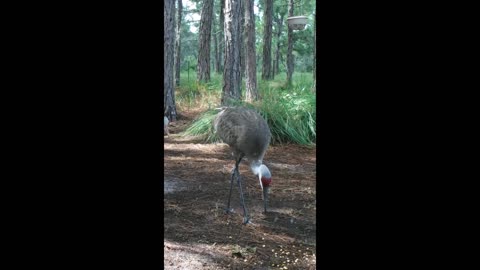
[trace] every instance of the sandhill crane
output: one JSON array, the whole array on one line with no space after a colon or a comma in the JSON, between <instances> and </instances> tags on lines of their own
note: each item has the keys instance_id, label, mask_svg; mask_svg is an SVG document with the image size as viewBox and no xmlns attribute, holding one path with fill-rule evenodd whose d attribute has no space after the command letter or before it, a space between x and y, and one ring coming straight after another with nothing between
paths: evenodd
<instances>
[{"instance_id":1,"label":"sandhill crane","mask_svg":"<svg viewBox=\"0 0 480 270\"><path fill-rule=\"evenodd\" d=\"M267 213L267 205L269 189L271 182L271 174L268 168L262 163L265 152L270 142L271 134L268 124L258 113L252 110L240 107L224 108L219 112L214 121L214 128L217 135L221 138L223 142L229 145L232 150L235 161L235 167L232 172L230 190L226 212L227 213L233 212L230 208L230 201L234 178L236 178L238 183L241 201L244 212L244 219L243 223L247 224L249 220L244 200L238 167L243 157L246 157L250 163L250 167L253 173L258 176L261 188L263 192L264 208L264 212Z\"/></svg>"}]
</instances>

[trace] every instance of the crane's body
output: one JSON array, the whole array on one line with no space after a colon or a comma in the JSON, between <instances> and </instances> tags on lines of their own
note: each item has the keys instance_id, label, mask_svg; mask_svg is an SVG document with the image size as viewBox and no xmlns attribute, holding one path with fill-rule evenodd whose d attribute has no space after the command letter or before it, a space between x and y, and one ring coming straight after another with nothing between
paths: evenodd
<instances>
[{"instance_id":1,"label":"crane's body","mask_svg":"<svg viewBox=\"0 0 480 270\"><path fill-rule=\"evenodd\" d=\"M249 160L257 160L262 161L265 153L270 141L271 134L268 125L264 119L257 113L255 111L236 107L238 108L227 108L219 113L215 121L215 129L219 137L227 144L231 147L235 154L243 153Z\"/></svg>"},{"instance_id":2,"label":"crane's body","mask_svg":"<svg viewBox=\"0 0 480 270\"><path fill-rule=\"evenodd\" d=\"M258 113L252 110L241 107L232 107L230 108L224 108L217 116L214 121L214 126L216 134L231 148L236 162L235 167L232 173L230 192L227 209L227 213L231 211L230 206L230 200L234 177L236 178L239 186L241 198L244 210L244 221L245 225L249 221L244 201L238 168L239 164L244 156L250 163L250 167L253 173L258 176L263 193L264 205L264 211L267 212L267 205L269 186L271 182L271 174L268 168L263 163L263 158L270 142L271 134L268 124Z\"/></svg>"}]
</instances>

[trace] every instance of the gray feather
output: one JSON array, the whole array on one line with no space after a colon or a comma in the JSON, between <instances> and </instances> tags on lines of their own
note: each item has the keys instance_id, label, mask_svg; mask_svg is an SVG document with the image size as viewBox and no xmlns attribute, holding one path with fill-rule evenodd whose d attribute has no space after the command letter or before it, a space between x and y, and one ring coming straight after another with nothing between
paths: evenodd
<instances>
[{"instance_id":1,"label":"gray feather","mask_svg":"<svg viewBox=\"0 0 480 270\"><path fill-rule=\"evenodd\" d=\"M243 153L248 159L262 161L265 153L270 142L271 134L268 124L258 113L253 110L242 107L235 107L231 108L226 108L217 115L214 121L215 130L217 134L222 140L224 142L230 146L236 155Z\"/></svg>"}]
</instances>

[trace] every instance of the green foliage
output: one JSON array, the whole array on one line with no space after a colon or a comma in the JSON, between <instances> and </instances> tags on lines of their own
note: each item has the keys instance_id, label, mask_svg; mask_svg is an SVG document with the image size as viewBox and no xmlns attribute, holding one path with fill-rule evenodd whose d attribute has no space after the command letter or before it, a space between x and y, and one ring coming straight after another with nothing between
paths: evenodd
<instances>
[{"instance_id":1,"label":"green foliage","mask_svg":"<svg viewBox=\"0 0 480 270\"><path fill-rule=\"evenodd\" d=\"M271 82L262 81L260 84L260 91L262 98L258 104L258 109L262 115L267 119L272 133L272 143L284 143L291 142L303 145L308 145L315 144L316 140L316 99L314 94L310 90L313 83L312 78L310 73L294 73L293 78L293 86L287 87L286 82L286 74L282 73Z\"/></svg>"},{"instance_id":2,"label":"green foliage","mask_svg":"<svg viewBox=\"0 0 480 270\"><path fill-rule=\"evenodd\" d=\"M195 108L209 109L217 106L220 102L222 83L222 74L211 73L211 81L206 83L201 83L197 82L197 75L195 70L191 70L189 71L182 71L180 75L180 86L176 90L176 104L179 109L197 107Z\"/></svg>"},{"instance_id":3,"label":"green foliage","mask_svg":"<svg viewBox=\"0 0 480 270\"><path fill-rule=\"evenodd\" d=\"M315 1L307 0L295 1L295 16L304 15L309 18L308 23L305 30L299 31L294 31L294 36L295 72L312 72L314 44L313 24L314 20L313 15L315 11ZM188 67L196 66L198 50L198 33L194 33L190 31L190 26L195 24L198 28L198 22L193 21L192 13L200 14L203 2L198 0L192 0L193 6L188 7L184 2L184 9L185 13L183 17L181 29L181 70L186 71ZM285 68L287 51L287 34L288 28L287 23L288 11L288 1L273 1L274 7L273 16L279 18L281 13L285 14L283 18L283 26L280 38L280 52L282 61L279 66L280 70L286 72ZM255 15L255 20L257 68L261 70L262 65L264 24L263 11L264 0L255 0L255 6L259 8ZM274 54L277 45L276 24L275 19L273 23L272 48L272 59L276 58ZM215 23L218 23L220 7L220 1L215 1L214 7ZM224 40L218 40L219 44ZM215 61L213 55L211 61ZM212 68L212 73L216 69Z\"/></svg>"},{"instance_id":4,"label":"green foliage","mask_svg":"<svg viewBox=\"0 0 480 270\"><path fill-rule=\"evenodd\" d=\"M213 121L219 110L211 109L205 112L193 122L191 126L187 128L187 129L182 135L196 136L200 136L204 138L206 142L211 143L220 141L214 132Z\"/></svg>"},{"instance_id":5,"label":"green foliage","mask_svg":"<svg viewBox=\"0 0 480 270\"><path fill-rule=\"evenodd\" d=\"M247 103L243 101L238 101L235 105L248 107L257 110L267 121L270 127L272 134L272 143L294 143L304 145L311 145L316 143L316 105L315 94L310 92L313 83L311 73L294 73L292 86L288 88L285 83L286 79L286 74L280 74L272 81L263 81L259 80L259 92L262 98L261 100L251 103ZM199 99L193 106L199 106L208 107L207 111L198 117L182 135L200 136L204 137L205 142L215 142L220 140L214 135L213 124L213 120L218 111L214 109L220 103L219 100L221 93L221 76L213 76L212 80L209 84L201 85L190 85L191 90L182 89L177 99L183 99L186 93L196 93L192 95Z\"/></svg>"},{"instance_id":6,"label":"green foliage","mask_svg":"<svg viewBox=\"0 0 480 270\"><path fill-rule=\"evenodd\" d=\"M305 30L299 31L294 31L294 52L295 69L292 86L286 86L286 78L285 69L287 50L287 15L288 1L273 1L274 5L273 16L279 18L281 13L285 14L283 18L283 27L279 39L276 34L276 21L273 22L272 49L272 60L275 52L278 38L280 43L281 62L279 66L281 74L275 75L275 80L267 81L261 81L261 73L263 49L263 30L264 25L263 10L264 0L254 0L259 12L255 14L256 48L259 93L262 99L251 104L240 101L238 105L253 107L267 119L273 136L272 143L285 143L289 142L307 145L314 144L316 140L316 112L315 94L309 92L313 85L312 77L314 42L313 24L315 8L315 1L305 0L295 1L295 16L304 15L310 18ZM211 81L207 83L196 83L196 69L198 49L198 33L190 32L190 25L199 24L193 20L192 11L199 15L203 2L199 0L192 0L194 7L188 7L184 4L185 14L181 28L181 73L180 86L175 90L176 102L178 110L190 108L202 109L206 112L199 116L185 132L184 135L195 135L204 136L207 143L219 139L214 136L212 121L217 111L213 109L220 104L222 85L222 74L216 74L215 69L211 66ZM220 1L215 0L215 13L219 12ZM215 22L218 23L219 15L215 14ZM245 86L242 82L242 92L244 97Z\"/></svg>"},{"instance_id":7,"label":"green foliage","mask_svg":"<svg viewBox=\"0 0 480 270\"><path fill-rule=\"evenodd\" d=\"M316 140L316 103L315 96L305 87L301 88L297 86L292 89L287 89L279 91L275 89L268 88L263 93L263 98L260 103L259 110L263 116L267 119L272 133L273 143L282 143L291 142L303 145L307 145L314 144Z\"/></svg>"}]
</instances>

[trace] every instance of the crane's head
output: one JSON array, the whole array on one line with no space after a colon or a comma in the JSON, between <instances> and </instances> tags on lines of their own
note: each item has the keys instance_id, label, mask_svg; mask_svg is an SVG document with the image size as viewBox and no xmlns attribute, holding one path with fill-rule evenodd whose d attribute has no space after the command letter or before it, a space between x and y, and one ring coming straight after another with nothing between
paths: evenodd
<instances>
[{"instance_id":1,"label":"crane's head","mask_svg":"<svg viewBox=\"0 0 480 270\"><path fill-rule=\"evenodd\" d=\"M271 178L271 174L267 166L266 166L262 164L259 168L259 173L258 175L262 185L262 188L269 187L271 183L272 179Z\"/></svg>"}]
</instances>

